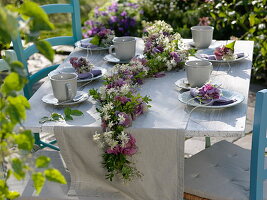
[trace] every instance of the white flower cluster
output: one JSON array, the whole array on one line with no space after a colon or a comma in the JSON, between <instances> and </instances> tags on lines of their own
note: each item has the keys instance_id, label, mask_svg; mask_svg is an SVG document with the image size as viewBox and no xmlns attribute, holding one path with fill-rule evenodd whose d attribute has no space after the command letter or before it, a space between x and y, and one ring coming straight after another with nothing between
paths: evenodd
<instances>
[{"instance_id":1,"label":"white flower cluster","mask_svg":"<svg viewBox=\"0 0 267 200\"><path fill-rule=\"evenodd\" d=\"M106 47L110 46L112 43L113 38L114 40L115 35L108 35L107 38L101 40L101 46Z\"/></svg>"},{"instance_id":2,"label":"white flower cluster","mask_svg":"<svg viewBox=\"0 0 267 200\"><path fill-rule=\"evenodd\" d=\"M149 24L148 22L148 27L146 28L146 32L147 31L149 35L156 34L163 34L164 32L168 33L172 33L173 32L173 28L171 27L172 26L163 21L159 20L158 21L154 21L153 24Z\"/></svg>"},{"instance_id":3,"label":"white flower cluster","mask_svg":"<svg viewBox=\"0 0 267 200\"><path fill-rule=\"evenodd\" d=\"M113 131L107 131L101 134L100 135L97 131L93 136L93 141L101 148L107 147L111 149L114 149L119 143L121 147L125 147L127 143L128 143L130 139L128 135L123 131L118 135L116 139L114 138L115 132Z\"/></svg>"}]
</instances>

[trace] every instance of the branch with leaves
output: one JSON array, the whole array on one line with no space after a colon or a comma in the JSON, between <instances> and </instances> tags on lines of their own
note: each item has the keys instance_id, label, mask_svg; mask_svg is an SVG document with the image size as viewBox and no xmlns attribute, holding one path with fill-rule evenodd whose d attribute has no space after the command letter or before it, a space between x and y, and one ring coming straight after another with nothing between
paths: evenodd
<instances>
[{"instance_id":1,"label":"branch with leaves","mask_svg":"<svg viewBox=\"0 0 267 200\"><path fill-rule=\"evenodd\" d=\"M37 194L39 194L46 180L66 184L66 180L58 170L53 168L49 168L50 158L43 156L33 158L31 154L34 144L34 138L30 130L26 130L23 126L23 122L26 118L26 110L31 108L27 99L19 93L23 88L27 82L26 73L24 69L23 64L17 61L11 63L10 61L4 58L8 64L10 71L6 72L0 72L0 157L1 169L0 174L0 200L9 199L14 199L20 196L18 192L10 190L7 184L8 179L13 176L18 180L24 179L27 173L31 173L34 186ZM49 43L45 41L38 41L40 30L52 30L54 26L50 21L46 13L37 4L27 0L18 7L11 5L6 6L5 8L0 5L0 55L3 50L8 48L11 41L17 37L19 32L23 32L26 42L34 42L38 50L51 61L53 61L54 53ZM66 111L66 118L70 119L73 114ZM20 15L21 21L18 23L17 19Z\"/></svg>"}]
</instances>

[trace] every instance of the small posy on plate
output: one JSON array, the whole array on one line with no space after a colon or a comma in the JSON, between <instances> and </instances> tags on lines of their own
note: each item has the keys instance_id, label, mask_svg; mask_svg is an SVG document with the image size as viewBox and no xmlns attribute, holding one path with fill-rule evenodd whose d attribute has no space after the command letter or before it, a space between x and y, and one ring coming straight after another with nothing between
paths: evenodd
<instances>
[{"instance_id":1,"label":"small posy on plate","mask_svg":"<svg viewBox=\"0 0 267 200\"><path fill-rule=\"evenodd\" d=\"M189 91L183 93L178 96L179 101L187 105L197 107L218 109L223 108L231 107L239 104L243 102L244 98L245 97L241 94L237 92L223 89L221 90L222 94L222 98L223 97L227 99L232 99L233 101L233 102L226 105L209 105L203 104L191 95Z\"/></svg>"},{"instance_id":2,"label":"small posy on plate","mask_svg":"<svg viewBox=\"0 0 267 200\"><path fill-rule=\"evenodd\" d=\"M235 49L235 45L236 41L234 41L226 45L223 45L214 49L205 49L197 51L198 52L194 55L198 58L203 60L207 60L211 62L233 62L241 60L249 56L243 52L236 52Z\"/></svg>"}]
</instances>

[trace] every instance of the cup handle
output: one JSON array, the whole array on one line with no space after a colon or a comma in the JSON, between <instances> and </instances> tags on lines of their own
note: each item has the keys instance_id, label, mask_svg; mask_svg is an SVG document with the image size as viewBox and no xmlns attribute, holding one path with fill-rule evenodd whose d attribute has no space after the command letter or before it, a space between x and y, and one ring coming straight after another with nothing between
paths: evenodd
<instances>
[{"instance_id":1,"label":"cup handle","mask_svg":"<svg viewBox=\"0 0 267 200\"><path fill-rule=\"evenodd\" d=\"M74 91L72 91L70 83L66 83L65 85L66 87L67 99L70 100L73 95L72 96L73 92Z\"/></svg>"},{"instance_id":2,"label":"cup handle","mask_svg":"<svg viewBox=\"0 0 267 200\"><path fill-rule=\"evenodd\" d=\"M116 57L115 54L114 52L113 54L113 48L115 51L115 46L113 45L112 44L109 48L109 54L114 55L112 56Z\"/></svg>"}]
</instances>

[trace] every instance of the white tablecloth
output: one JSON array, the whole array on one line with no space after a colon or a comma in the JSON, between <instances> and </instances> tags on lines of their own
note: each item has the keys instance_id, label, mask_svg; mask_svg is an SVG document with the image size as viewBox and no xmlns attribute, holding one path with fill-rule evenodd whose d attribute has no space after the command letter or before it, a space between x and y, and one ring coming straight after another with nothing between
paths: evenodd
<instances>
[{"instance_id":1,"label":"white tablecloth","mask_svg":"<svg viewBox=\"0 0 267 200\"><path fill-rule=\"evenodd\" d=\"M253 42L249 41L237 41L236 48L248 54L248 58L239 62L231 63L231 67L229 71L228 65L214 65L214 71L212 75L221 84L223 88L239 92L245 96L244 102L232 108L224 109L197 109L190 114L191 109L178 101L178 94L174 84L177 80L187 77L182 69L178 72L174 71L166 73L166 76L158 79L153 78L147 79L140 89L141 95L149 95L152 99L150 111L140 116L134 121L132 126L129 130L136 138L140 153L133 156L133 158L136 162L136 166L144 175L141 180L124 185L117 180L110 182L104 178L105 171L101 165L101 152L96 145L92 141L92 136L96 130L100 130L101 121L96 109L96 103L91 99L74 107L84 112L84 116L76 118L72 121L60 122L49 122L42 125L38 123L41 117L50 115L51 112L56 112L63 113L63 109L40 103L43 96L52 92L50 83L46 81L30 100L32 110L27 112L28 120L24 123L25 127L30 129L35 132L48 132L55 133L62 155L71 174L72 182L72 189L75 189L78 195L87 195L99 196L100 200L122 199L147 200L169 200L182 199L183 187L183 170L184 136L240 136L244 135L248 93L251 70L253 50ZM103 61L103 54L93 53L90 57L91 61L98 66L104 67L109 69L113 66ZM82 90L87 92L91 88L97 88L102 85L102 81L96 81L91 83ZM86 56L86 51L76 49L70 56ZM217 41L213 46L218 46L225 43L225 41ZM138 40L137 49L142 49L142 41ZM69 65L68 60L59 67ZM196 59L193 56L189 59Z\"/></svg>"}]
</instances>

